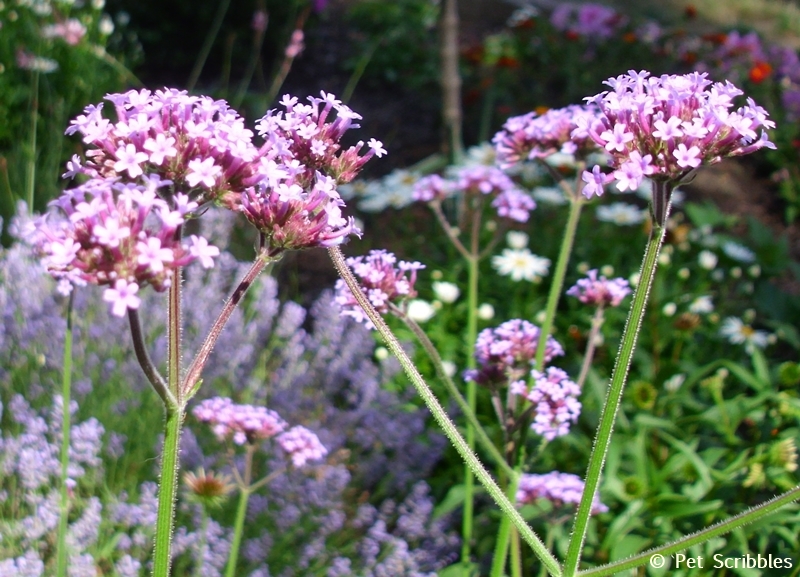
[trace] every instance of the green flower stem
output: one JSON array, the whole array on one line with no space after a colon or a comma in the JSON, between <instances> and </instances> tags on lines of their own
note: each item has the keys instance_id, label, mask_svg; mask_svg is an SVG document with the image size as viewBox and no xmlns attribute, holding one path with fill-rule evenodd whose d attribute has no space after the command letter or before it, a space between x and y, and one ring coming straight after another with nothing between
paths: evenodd
<instances>
[{"instance_id":1,"label":"green flower stem","mask_svg":"<svg viewBox=\"0 0 800 577\"><path fill-rule=\"evenodd\" d=\"M181 334L181 288L182 270L179 266L174 272L171 285L168 292L168 365L167 369L168 379L168 389L175 400L175 405L165 404L166 415L164 443L161 457L162 463L161 477L159 485L153 572L153 577L169 577L171 564L171 551L179 460L179 448L181 428L185 413L185 407L180 390ZM179 238L182 232L180 226L175 234Z\"/></svg>"},{"instance_id":2,"label":"green flower stem","mask_svg":"<svg viewBox=\"0 0 800 577\"><path fill-rule=\"evenodd\" d=\"M585 354L579 376L576 383L581 390L582 388L592 363L596 347L597 338L604 323L604 308L602 304L597 307L593 316Z\"/></svg>"},{"instance_id":3,"label":"green flower stem","mask_svg":"<svg viewBox=\"0 0 800 577\"><path fill-rule=\"evenodd\" d=\"M152 361L147 350L137 308L136 309L128 309L128 315L134 349L137 359L145 374L154 389L161 398L165 405L169 406L173 406L177 404L176 400L165 381Z\"/></svg>"},{"instance_id":4,"label":"green flower stem","mask_svg":"<svg viewBox=\"0 0 800 577\"><path fill-rule=\"evenodd\" d=\"M445 385L451 396L456 402L464 415L475 429L477 440L502 470L511 478L517 475L507 463L478 420L475 414L470 408L468 403L449 376L444 371L441 357L435 347L426 334L417 323L404 314L398 309L392 307L392 312L401 319L417 338L433 363L438 376Z\"/></svg>"},{"instance_id":5,"label":"green flower stem","mask_svg":"<svg viewBox=\"0 0 800 577\"><path fill-rule=\"evenodd\" d=\"M561 577L561 569L558 562L520 515L462 437L394 335L366 297L354 276L347 266L343 255L338 247L332 247L328 249L335 267L370 320L384 339L388 348L399 360L413 384L447 437L504 513L509 516L521 535L554 576Z\"/></svg>"},{"instance_id":6,"label":"green flower stem","mask_svg":"<svg viewBox=\"0 0 800 577\"><path fill-rule=\"evenodd\" d=\"M522 564L521 544L520 543L519 534L515 527L511 527L510 559L512 577L523 577Z\"/></svg>"},{"instance_id":7,"label":"green flower stem","mask_svg":"<svg viewBox=\"0 0 800 577\"><path fill-rule=\"evenodd\" d=\"M30 114L31 112L31 129L29 147L26 165L26 200L29 212L33 213L34 209L35 191L36 167L37 134L38 116L39 80L40 71L32 70Z\"/></svg>"},{"instance_id":8,"label":"green flower stem","mask_svg":"<svg viewBox=\"0 0 800 577\"><path fill-rule=\"evenodd\" d=\"M490 577L502 577L504 576L512 527L510 517L506 515L502 518L497 537ZM517 472L509 479L506 495L509 500L513 502L516 500L516 493L518 488L519 476Z\"/></svg>"},{"instance_id":9,"label":"green flower stem","mask_svg":"<svg viewBox=\"0 0 800 577\"><path fill-rule=\"evenodd\" d=\"M235 577L239 551L240 550L247 507L252 488L250 486L252 475L253 455L257 446L248 443L245 458L245 468L243 476L239 479L237 479L240 483L240 495L234 525L234 533L225 573L225 577Z\"/></svg>"},{"instance_id":10,"label":"green flower stem","mask_svg":"<svg viewBox=\"0 0 800 577\"><path fill-rule=\"evenodd\" d=\"M620 572L647 564L654 555L668 556L732 531L776 511L782 507L800 498L800 486L793 489L766 502L756 506L725 521L718 523L668 544L664 545L613 563L578 572L578 576L587 576L602 577L616 574Z\"/></svg>"},{"instance_id":11,"label":"green flower stem","mask_svg":"<svg viewBox=\"0 0 800 577\"><path fill-rule=\"evenodd\" d=\"M183 408L179 407L166 407L166 414L165 435L162 456L162 467L158 498L158 507L156 527L153 577L170 577L172 535L177 487L179 446L181 426L185 415Z\"/></svg>"},{"instance_id":12,"label":"green flower stem","mask_svg":"<svg viewBox=\"0 0 800 577\"><path fill-rule=\"evenodd\" d=\"M582 208L586 200L578 194L567 195L570 200L570 210L550 288L547 302L545 319L542 325L538 343L535 364L535 368L540 371L544 371L544 361L547 338L551 332L556 311L560 298L567 267L571 254Z\"/></svg>"},{"instance_id":13,"label":"green flower stem","mask_svg":"<svg viewBox=\"0 0 800 577\"><path fill-rule=\"evenodd\" d=\"M203 44L194 65L187 83L187 89L190 93L194 88L198 80L218 34L225 16L232 0L221 0L217 8L211 28L205 37Z\"/></svg>"},{"instance_id":14,"label":"green flower stem","mask_svg":"<svg viewBox=\"0 0 800 577\"><path fill-rule=\"evenodd\" d=\"M479 262L477 254L478 250L477 243L479 230L479 226L473 226L472 243L472 251L468 262L468 280L467 303L468 310L467 325L465 340L465 349L467 357L467 369L473 369L477 366L474 356L474 347L477 336L478 266ZM465 463L464 482L464 499L462 530L462 563L466 564L470 563L470 551L473 534L474 510L474 478L469 463ZM468 408L473 415L476 411L477 401L477 385L473 379L466 382ZM466 442L471 455L475 447L476 430L468 420L466 424Z\"/></svg>"},{"instance_id":15,"label":"green flower stem","mask_svg":"<svg viewBox=\"0 0 800 577\"><path fill-rule=\"evenodd\" d=\"M583 494L576 515L564 567L565 575L569 577L575 574L578 567L591 512L592 502L598 487L614 424L640 328L643 320L650 289L656 272L658 256L666 228L654 225L646 248L639 281L635 291L629 315L623 334L619 352L614 369L589 463Z\"/></svg>"},{"instance_id":16,"label":"green flower stem","mask_svg":"<svg viewBox=\"0 0 800 577\"><path fill-rule=\"evenodd\" d=\"M62 370L62 430L60 494L60 512L57 539L57 548L56 577L65 577L67 573L67 551L66 538L68 526L69 503L67 482L68 476L71 421L70 409L73 335L73 322L72 318L73 306L73 291L70 295L67 307L66 316L67 322L64 343L64 350Z\"/></svg>"}]
</instances>

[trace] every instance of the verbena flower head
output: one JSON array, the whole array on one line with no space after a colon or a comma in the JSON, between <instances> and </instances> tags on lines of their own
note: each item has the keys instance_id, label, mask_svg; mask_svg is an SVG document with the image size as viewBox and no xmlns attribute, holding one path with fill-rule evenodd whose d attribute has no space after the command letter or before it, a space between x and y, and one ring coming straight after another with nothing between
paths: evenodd
<instances>
[{"instance_id":1,"label":"verbena flower head","mask_svg":"<svg viewBox=\"0 0 800 577\"><path fill-rule=\"evenodd\" d=\"M368 150L362 155L363 141L343 150L340 141L348 130L360 127L353 122L362 118L331 94L321 92L321 98L308 97L310 104L300 104L297 98L285 94L280 103L286 111L271 110L255 124L258 132L267 142L268 158L274 161L280 160L292 174L297 184L303 188L311 188L320 173L332 177L337 185L352 181L368 160L374 156L382 157L386 152L381 142L371 138L366 145ZM274 176L268 171L267 176Z\"/></svg>"},{"instance_id":2,"label":"verbena flower head","mask_svg":"<svg viewBox=\"0 0 800 577\"><path fill-rule=\"evenodd\" d=\"M423 202L430 202L434 200L443 200L449 196L452 192L452 183L436 174L432 174L422 178L414 185L412 196L413 200Z\"/></svg>"},{"instance_id":3,"label":"verbena flower head","mask_svg":"<svg viewBox=\"0 0 800 577\"><path fill-rule=\"evenodd\" d=\"M234 404L230 398L217 397L201 401L192 411L195 417L200 421L210 425L215 435L221 440L233 440L234 444L242 445L246 443L251 444L274 437L285 430L287 424L278 414L262 406L242 405Z\"/></svg>"},{"instance_id":4,"label":"verbena flower head","mask_svg":"<svg viewBox=\"0 0 800 577\"><path fill-rule=\"evenodd\" d=\"M80 173L92 177L115 178L135 182L141 177L153 174L171 182L171 187L159 194L182 192L201 205L209 201L230 202L229 195L238 193L261 180L261 166L258 160L262 154L252 142L253 132L245 127L243 119L223 101L203 96L191 96L185 91L166 89L154 92L145 89L121 94L108 94L105 99L114 105L116 122L102 116L104 103L86 107L83 114L71 121L67 134L80 133L89 148L84 162L76 155L69 164L65 177L72 177Z\"/></svg>"},{"instance_id":5,"label":"verbena flower head","mask_svg":"<svg viewBox=\"0 0 800 577\"><path fill-rule=\"evenodd\" d=\"M568 290L566 294L578 298L582 303L597 306L618 306L621 302L631 291L628 280L617 278L609 280L604 276L597 277L598 269L594 269L587 272L587 278L578 280L576 284Z\"/></svg>"},{"instance_id":6,"label":"verbena flower head","mask_svg":"<svg viewBox=\"0 0 800 577\"><path fill-rule=\"evenodd\" d=\"M386 152L379 141L372 139L367 143L367 152L361 155L364 143L360 142L344 150L339 142L349 129L359 127L353 121L361 117L331 95L323 92L321 98L309 97L310 104L300 104L295 97L284 96L281 102L286 111L271 110L257 124L258 133L267 141L263 146L260 171L265 176L258 185L248 189L241 196L240 211L268 240L273 249L298 249L316 246L332 246L342 243L348 234L360 234L352 218L345 218L342 214L343 201L336 186L351 182L370 158L383 156Z\"/></svg>"},{"instance_id":7,"label":"verbena flower head","mask_svg":"<svg viewBox=\"0 0 800 577\"><path fill-rule=\"evenodd\" d=\"M475 347L475 356L479 369L467 372L466 378L484 385L499 386L518 379L528 373L536 356L540 332L540 328L524 320L514 318L493 329L487 328L479 333ZM545 361L549 362L552 358L565 354L562 347L553 337L548 336L546 343Z\"/></svg>"},{"instance_id":8,"label":"verbena flower head","mask_svg":"<svg viewBox=\"0 0 800 577\"><path fill-rule=\"evenodd\" d=\"M599 120L585 127L593 140L610 154L613 175L603 175L597 167L582 176L586 184L583 191L587 197L602 194L604 184L616 179L619 191L638 189L645 175L654 181L654 215L659 226L663 225L671 190L701 164L711 164L728 157L744 155L765 147L774 148L764 129L774 127L774 123L767 119L767 112L749 98L746 105L734 109L734 98L744 93L730 83L711 83L706 74L666 75L652 78L648 72L631 72L605 81L613 89L585 99L591 104L597 105L602 112Z\"/></svg>"},{"instance_id":9,"label":"verbena flower head","mask_svg":"<svg viewBox=\"0 0 800 577\"><path fill-rule=\"evenodd\" d=\"M594 105L571 105L564 108L547 110L543 115L533 112L508 119L501 130L492 138L497 154L497 162L503 168L508 168L524 160L544 159L557 153L585 156L600 149L590 137L586 127L595 122L600 114L599 108Z\"/></svg>"},{"instance_id":10,"label":"verbena flower head","mask_svg":"<svg viewBox=\"0 0 800 577\"><path fill-rule=\"evenodd\" d=\"M623 26L627 21L626 17L607 6L595 3L558 3L551 15L550 22L556 29L567 33L570 38L583 38L587 40L604 40L612 37L615 31Z\"/></svg>"},{"instance_id":11,"label":"verbena flower head","mask_svg":"<svg viewBox=\"0 0 800 577\"><path fill-rule=\"evenodd\" d=\"M527 222L530 211L535 209L536 205L532 197L523 191L501 170L492 166L474 165L464 167L457 171L454 176L453 189L468 195L489 195L493 197L492 206L496 208L499 216L519 222Z\"/></svg>"},{"instance_id":12,"label":"verbena flower head","mask_svg":"<svg viewBox=\"0 0 800 577\"><path fill-rule=\"evenodd\" d=\"M146 284L160 292L171 285L175 268L199 259L205 268L213 267L213 259L220 251L203 239L193 235L183 240L176 238L175 231L184 221L186 214L198 205L180 193L172 199L177 208L173 210L168 203L157 196L157 189L169 184L153 174L147 180L147 186L96 178L67 191L50 205L66 214L66 219L52 213L37 220L29 236L42 256L45 268L59 283L59 291L67 295L74 285L95 284L108 287L103 299L111 303L113 315L123 316L128 309L138 309L139 297L135 294Z\"/></svg>"},{"instance_id":13,"label":"verbena flower head","mask_svg":"<svg viewBox=\"0 0 800 577\"><path fill-rule=\"evenodd\" d=\"M418 262L398 261L395 255L383 250L373 250L368 255L348 258L346 261L361 282L363 292L378 312L383 313L389 312L389 304L401 305L418 295L414 289L418 271L425 266ZM335 288L336 293L335 302L341 307L341 316L349 316L371 328L374 328L343 279L338 279Z\"/></svg>"},{"instance_id":14,"label":"verbena flower head","mask_svg":"<svg viewBox=\"0 0 800 577\"><path fill-rule=\"evenodd\" d=\"M309 461L317 461L323 459L328 452L319 440L316 434L301 426L295 426L277 437L278 443L290 458L295 467L302 467Z\"/></svg>"},{"instance_id":15,"label":"verbena flower head","mask_svg":"<svg viewBox=\"0 0 800 577\"><path fill-rule=\"evenodd\" d=\"M536 383L529 390L524 380L515 381L510 388L510 393L521 396L533 404L535 408L535 416L530 428L549 441L568 433L571 423L576 422L581 410L581 404L577 399L581 391L577 384L570 379L564 370L554 367L548 367L544 373L534 370L530 373Z\"/></svg>"},{"instance_id":16,"label":"verbena flower head","mask_svg":"<svg viewBox=\"0 0 800 577\"><path fill-rule=\"evenodd\" d=\"M580 502L585 484L578 476L572 474L553 471L546 474L524 474L520 476L516 499L519 505L531 504L540 499L550 500L555 506L576 505ZM592 504L591 514L607 512L609 508L600 502L599 495L595 495Z\"/></svg>"}]
</instances>

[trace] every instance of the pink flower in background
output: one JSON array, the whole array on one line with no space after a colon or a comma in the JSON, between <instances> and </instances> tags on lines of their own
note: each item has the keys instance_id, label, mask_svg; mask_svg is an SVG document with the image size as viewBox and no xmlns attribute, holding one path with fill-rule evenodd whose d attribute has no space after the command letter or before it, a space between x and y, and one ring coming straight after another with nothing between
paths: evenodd
<instances>
[{"instance_id":1,"label":"pink flower in background","mask_svg":"<svg viewBox=\"0 0 800 577\"><path fill-rule=\"evenodd\" d=\"M199 421L209 424L216 437L221 440L232 440L235 444L242 445L246 443L251 444L271 438L283 432L286 428L287 424L277 413L261 406L244 405L234 404L230 398L215 397L201 402L191 411Z\"/></svg>"},{"instance_id":2,"label":"pink flower in background","mask_svg":"<svg viewBox=\"0 0 800 577\"><path fill-rule=\"evenodd\" d=\"M368 255L348 258L346 262L360 280L363 292L379 313L389 312L389 305L401 305L417 295L414 289L418 271L425 267L419 262L398 261L395 255L383 250L373 250ZM350 316L358 322L362 322L370 328L374 328L343 279L338 279L335 289L336 293L335 300L340 307L342 316Z\"/></svg>"},{"instance_id":3,"label":"pink flower in background","mask_svg":"<svg viewBox=\"0 0 800 577\"><path fill-rule=\"evenodd\" d=\"M534 405L535 416L530 428L549 441L568 433L571 424L576 422L581 410L581 404L577 399L581 391L577 384L570 379L564 370L554 367L548 367L544 374L534 369L531 373L535 383L530 390L524 380L519 380L511 384L509 393L521 396Z\"/></svg>"},{"instance_id":4,"label":"pink flower in background","mask_svg":"<svg viewBox=\"0 0 800 577\"><path fill-rule=\"evenodd\" d=\"M609 280L604 276L597 277L598 270L594 269L587 272L587 278L578 280L576 284L567 291L566 294L578 298L582 303L597 306L618 306L621 302L631 291L628 280L620 278Z\"/></svg>"},{"instance_id":5,"label":"pink flower in background","mask_svg":"<svg viewBox=\"0 0 800 577\"><path fill-rule=\"evenodd\" d=\"M572 505L577 505L581 499L585 483L577 476L572 474L553 471L546 474L524 474L520 476L516 499L518 505L532 504L541 499L550 500L555 506ZM598 494L594 496L591 513L596 514L608 511L608 507L600 502Z\"/></svg>"},{"instance_id":6,"label":"pink flower in background","mask_svg":"<svg viewBox=\"0 0 800 577\"><path fill-rule=\"evenodd\" d=\"M296 426L276 437L278 443L291 459L294 467L302 467L309 461L318 461L324 458L328 451L322 444L316 434L301 426Z\"/></svg>"}]
</instances>

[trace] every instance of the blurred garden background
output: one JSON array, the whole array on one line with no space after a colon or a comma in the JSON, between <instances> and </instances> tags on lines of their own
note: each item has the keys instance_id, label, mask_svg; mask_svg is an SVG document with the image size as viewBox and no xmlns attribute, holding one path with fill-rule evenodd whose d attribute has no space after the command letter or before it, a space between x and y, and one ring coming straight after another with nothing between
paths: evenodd
<instances>
[{"instance_id":1,"label":"blurred garden background","mask_svg":"<svg viewBox=\"0 0 800 577\"><path fill-rule=\"evenodd\" d=\"M767 110L776 127L769 135L778 148L704 167L675 192L667 235L598 496L602 508L592 518L583 559L586 567L619 560L730 517L797 485L797 446L800 422L800 7L795 1L760 0L575 3L514 0L221 0L213 2L125 0L0 0L0 406L0 576L55 575L59 527L64 373L72 374L68 528L69 576L127 576L149 575L163 410L137 363L126 321L110 314L99 287L79 287L70 300L58 292L26 238L32 222L66 187L67 162L86 148L80 134L63 135L71 120L109 93L174 88L226 100L250 128L287 93L302 100L330 92L363 117L351 143L377 137L388 152L339 190L365 234L342 247L351 258L386 249L402 261L422 263L403 310L413 323L387 319L460 428L468 426L445 381L466 392L465 370L475 369L475 334L517 318L541 325L569 209L561 183L581 182L580 164L568 153L516 163L503 177L537 206L525 219L509 217L488 204L468 210L453 197L431 211L414 187L432 173L456 183L472 171L498 169L493 138L511 117L560 109L608 89L602 82L631 70L649 70L653 75L704 72L712 81L731 81ZM291 467L275 441L245 454L190 412L183 432L174 575L317 576L490 575L501 515L483 490L476 490L473 529L464 550L464 466L374 331L342 314L333 290L338 276L324 249L292 251L262 275L225 329L203 375L202 399L220 397L277 411L287 422L313 430L328 453L314 463ZM554 439L524 433L527 475L584 474L631 298L599 315L573 296L561 297L552 333L565 353L553 362L579 382L580 415ZM594 273L635 286L651 224L648 187L623 193L610 186L581 213L563 289ZM222 251L213 270L186 269L183 333L188 351L197 351L215 316L254 255L254 239L239 217L213 206L193 226ZM792 503L769 517L693 548L693 555L794 558L792 568L723 568L714 575L800 575L800 507ZM558 557L565 555L576 499L543 491L519 499L521 513ZM165 296L152 291L140 295L144 336L156 366L166 363ZM502 447L506 431L495 415L497 390L478 386L476 415L492 443ZM251 492L241 541L235 540L236 494L246 462L264 482ZM481 244L477 285L454 238ZM546 574L530 550L517 553L522 576ZM647 567L628 571L630 575L703 575L702 571ZM422 327L441 358L437 360L413 331ZM479 446L478 453L502 479L504 473ZM449 235L441 231L441 217L454 223ZM68 328L74 345L65 357Z\"/></svg>"}]
</instances>

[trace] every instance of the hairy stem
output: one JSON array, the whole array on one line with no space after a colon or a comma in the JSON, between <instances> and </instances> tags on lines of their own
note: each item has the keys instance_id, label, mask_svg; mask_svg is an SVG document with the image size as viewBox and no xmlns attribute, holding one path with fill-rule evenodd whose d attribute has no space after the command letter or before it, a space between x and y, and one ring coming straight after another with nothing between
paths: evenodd
<instances>
[{"instance_id":1,"label":"hairy stem","mask_svg":"<svg viewBox=\"0 0 800 577\"><path fill-rule=\"evenodd\" d=\"M165 434L162 455L162 468L158 496L158 509L156 527L153 577L170 577L172 535L173 530L179 459L179 449L181 425L184 418L183 407L166 407L166 413Z\"/></svg>"},{"instance_id":2,"label":"hairy stem","mask_svg":"<svg viewBox=\"0 0 800 577\"><path fill-rule=\"evenodd\" d=\"M547 338L551 333L553 322L560 298L567 267L572 251L582 208L584 202L583 198L576 194L568 195L570 199L570 210L555 269L553 275L547 302L545 319L542 325L537 348L535 367L538 371L543 372Z\"/></svg>"},{"instance_id":3,"label":"hairy stem","mask_svg":"<svg viewBox=\"0 0 800 577\"><path fill-rule=\"evenodd\" d=\"M602 304L597 307L593 316L585 354L579 376L576 383L581 390L591 366L596 348L596 342L602 326L604 322L604 308Z\"/></svg>"},{"instance_id":4,"label":"hairy stem","mask_svg":"<svg viewBox=\"0 0 800 577\"><path fill-rule=\"evenodd\" d=\"M156 392L159 395L166 406L175 406L177 402L174 396L167 385L165 380L152 361L148 353L141 326L138 310L128 308L128 316L135 355L146 376Z\"/></svg>"},{"instance_id":5,"label":"hairy stem","mask_svg":"<svg viewBox=\"0 0 800 577\"><path fill-rule=\"evenodd\" d=\"M245 456L245 469L240 481L240 493L234 525L234 533L231 545L228 561L226 568L225 577L235 577L239 551L240 550L248 502L252 489L250 485L252 477L253 456L255 449L254 445L248 444Z\"/></svg>"},{"instance_id":6,"label":"hairy stem","mask_svg":"<svg viewBox=\"0 0 800 577\"><path fill-rule=\"evenodd\" d=\"M588 467L583 494L576 514L565 563L565 575L570 577L575 574L578 567L590 516L593 499L598 487L613 428L640 328L643 320L650 289L656 272L658 256L665 232L665 228L654 225L646 248L640 275L640 279L635 291L628 319L624 330L619 352L613 372Z\"/></svg>"},{"instance_id":7,"label":"hairy stem","mask_svg":"<svg viewBox=\"0 0 800 577\"><path fill-rule=\"evenodd\" d=\"M411 381L443 431L460 455L470 466L472 471L505 514L509 516L521 535L554 576L560 577L561 569L557 560L547 549L535 533L527 524L470 448L431 391L429 387L381 316L374 308L364 294L356 279L347 266L343 255L338 247L332 247L328 249L335 267L370 320L384 339L388 348L400 361Z\"/></svg>"},{"instance_id":8,"label":"hairy stem","mask_svg":"<svg viewBox=\"0 0 800 577\"><path fill-rule=\"evenodd\" d=\"M460 392L453 381L444 370L441 357L435 347L426 334L418 324L400 311L395 308L392 313L399 317L415 335L433 363L438 376L444 384L451 396L456 402L464 415L476 431L477 440L502 470L512 479L515 475L514 470L509 466L480 423L464 397Z\"/></svg>"},{"instance_id":9,"label":"hairy stem","mask_svg":"<svg viewBox=\"0 0 800 577\"><path fill-rule=\"evenodd\" d=\"M69 506L67 481L68 477L71 419L70 409L73 335L73 291L70 295L67 307L66 316L67 322L64 343L64 351L62 369L62 430L60 496L59 521L57 538L56 577L66 577L68 554L66 540L68 525Z\"/></svg>"}]
</instances>

